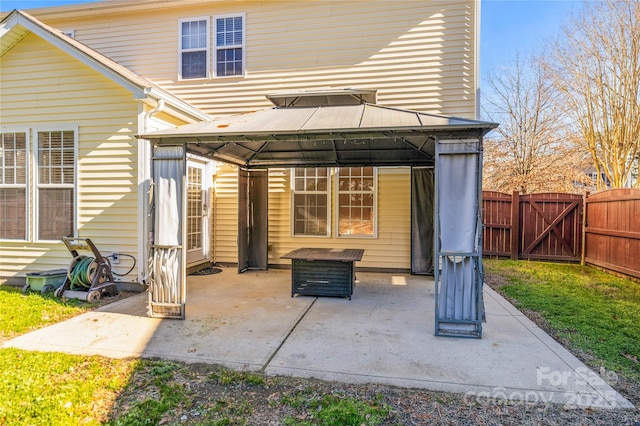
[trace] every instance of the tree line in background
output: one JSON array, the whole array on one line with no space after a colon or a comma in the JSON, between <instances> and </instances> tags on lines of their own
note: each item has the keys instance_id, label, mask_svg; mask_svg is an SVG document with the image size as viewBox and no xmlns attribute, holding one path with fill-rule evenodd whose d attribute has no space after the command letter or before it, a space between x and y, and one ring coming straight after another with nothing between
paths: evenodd
<instances>
[{"instance_id":1,"label":"tree line in background","mask_svg":"<svg viewBox=\"0 0 640 426\"><path fill-rule=\"evenodd\" d=\"M638 176L638 159L640 155L640 0L608 0L601 2L584 2L583 9L564 26L562 35L547 47L545 54L524 59L518 55L510 65L488 77L492 93L483 104L484 113L489 120L500 123L499 127L485 139L483 189L507 192L578 192L586 188L600 190L608 188L640 187Z\"/></svg>"}]
</instances>

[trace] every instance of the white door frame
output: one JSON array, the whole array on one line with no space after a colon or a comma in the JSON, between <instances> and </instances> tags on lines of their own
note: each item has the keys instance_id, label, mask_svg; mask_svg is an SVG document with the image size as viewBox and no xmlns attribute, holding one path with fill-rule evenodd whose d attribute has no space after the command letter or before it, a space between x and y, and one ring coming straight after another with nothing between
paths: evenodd
<instances>
[{"instance_id":1,"label":"white door frame","mask_svg":"<svg viewBox=\"0 0 640 426\"><path fill-rule=\"evenodd\" d=\"M210 232L210 220L211 208L210 203L211 169L207 161L188 154L187 169L187 204L189 204L190 198L189 190L191 183L188 181L190 176L189 170L193 168L200 170L200 182L198 182L200 191L200 206L198 209L200 213L200 247L193 249L189 249L191 233L195 230L190 229L189 212L189 208L187 208L187 227L186 244L187 250L186 254L187 258L187 266L201 262L210 258L211 237Z\"/></svg>"}]
</instances>

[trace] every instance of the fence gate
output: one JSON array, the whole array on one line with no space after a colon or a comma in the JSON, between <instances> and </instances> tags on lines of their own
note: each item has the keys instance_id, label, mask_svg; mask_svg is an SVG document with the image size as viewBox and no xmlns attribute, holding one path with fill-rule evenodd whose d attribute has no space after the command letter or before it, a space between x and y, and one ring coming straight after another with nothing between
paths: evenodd
<instances>
[{"instance_id":1,"label":"fence gate","mask_svg":"<svg viewBox=\"0 0 640 426\"><path fill-rule=\"evenodd\" d=\"M483 218L484 222L483 239L483 251L486 255L509 256L513 259L524 259L580 261L582 245L582 222L583 196L578 194L548 193L521 195L515 192L511 195L496 192L484 191L483 196Z\"/></svg>"},{"instance_id":2,"label":"fence gate","mask_svg":"<svg viewBox=\"0 0 640 426\"><path fill-rule=\"evenodd\" d=\"M580 261L581 257L581 236L583 195L571 194L541 193L520 196L520 229L521 237L520 258L529 259Z\"/></svg>"}]
</instances>

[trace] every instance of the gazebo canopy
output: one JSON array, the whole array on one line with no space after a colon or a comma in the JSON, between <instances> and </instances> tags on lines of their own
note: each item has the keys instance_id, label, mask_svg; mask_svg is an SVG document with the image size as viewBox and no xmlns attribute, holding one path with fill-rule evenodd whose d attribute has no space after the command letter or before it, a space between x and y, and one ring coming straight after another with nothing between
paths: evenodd
<instances>
[{"instance_id":1,"label":"gazebo canopy","mask_svg":"<svg viewBox=\"0 0 640 426\"><path fill-rule=\"evenodd\" d=\"M448 138L480 137L498 125L493 123L424 113L375 105L375 90L334 89L321 91L299 91L267 95L275 107L141 135L157 145L186 144L189 152L248 168L283 167L317 167L373 165L380 166L434 166L436 136Z\"/></svg>"},{"instance_id":2,"label":"gazebo canopy","mask_svg":"<svg viewBox=\"0 0 640 426\"><path fill-rule=\"evenodd\" d=\"M433 218L433 228L423 236L418 228L414 233L419 244L412 244L412 256L416 258L434 258L434 275L436 294L436 335L481 337L483 308L482 293L481 232L482 227L480 206L482 153L482 137L498 124L424 113L376 105L376 91L352 89L332 89L324 91L300 91L267 95L276 107L142 135L154 144L155 214L155 236L152 264L159 266L150 277L150 311L164 315L167 309L184 319L185 249L185 214L184 177L187 152L238 165L238 204L240 213L238 217L238 271L267 268L268 178L265 168L291 167L410 166L434 166L434 172L418 168L411 171L417 182L412 187L412 204L417 210L416 217Z\"/></svg>"}]
</instances>

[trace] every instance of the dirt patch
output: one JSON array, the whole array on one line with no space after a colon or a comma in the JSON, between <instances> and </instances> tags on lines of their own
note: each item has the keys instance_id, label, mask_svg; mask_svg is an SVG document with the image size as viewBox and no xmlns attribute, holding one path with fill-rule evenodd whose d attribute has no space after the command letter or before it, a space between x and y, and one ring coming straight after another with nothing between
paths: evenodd
<instances>
[{"instance_id":1,"label":"dirt patch","mask_svg":"<svg viewBox=\"0 0 640 426\"><path fill-rule=\"evenodd\" d=\"M556 404L539 404L478 398L441 392L397 388L379 385L357 385L308 379L266 376L254 373L249 373L252 380L243 379L242 373L237 379L224 380L237 374L216 366L201 364L177 364L178 368L166 384L184 389L187 400L165 414L159 424L222 424L283 425L286 419L293 419L295 424L320 424L315 418L320 407L311 410L303 402L329 395L344 399L353 398L369 405L384 406L388 413L382 425L423 425L427 424L448 425L521 425L608 424L640 426L640 414L639 410L601 410L574 408ZM118 416L146 400L156 398L157 389L147 385L154 379L152 370L141 369L132 378L131 386L121 395L112 414Z\"/></svg>"}]
</instances>

